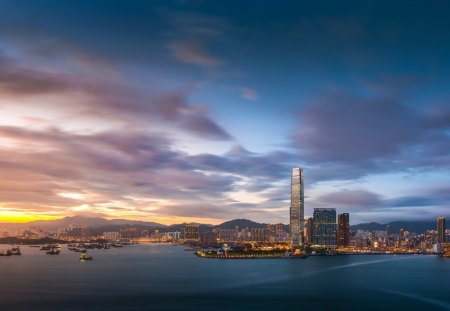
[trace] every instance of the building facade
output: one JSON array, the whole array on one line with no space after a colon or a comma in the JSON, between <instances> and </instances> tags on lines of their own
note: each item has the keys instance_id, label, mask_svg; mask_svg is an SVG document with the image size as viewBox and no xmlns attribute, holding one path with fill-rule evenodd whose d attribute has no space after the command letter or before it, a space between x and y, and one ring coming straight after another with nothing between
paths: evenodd
<instances>
[{"instance_id":1,"label":"building facade","mask_svg":"<svg viewBox=\"0 0 450 311\"><path fill-rule=\"evenodd\" d=\"M290 217L290 230L291 244L296 245L303 246L303 237L304 215L304 177L302 168L292 168L291 173L291 194Z\"/></svg>"},{"instance_id":2,"label":"building facade","mask_svg":"<svg viewBox=\"0 0 450 311\"><path fill-rule=\"evenodd\" d=\"M187 240L194 240L199 241L200 239L200 237L199 224L185 224L184 233L184 239Z\"/></svg>"},{"instance_id":3,"label":"building facade","mask_svg":"<svg viewBox=\"0 0 450 311\"><path fill-rule=\"evenodd\" d=\"M103 232L103 238L109 240L113 241L118 240L122 237L121 236L120 232Z\"/></svg>"},{"instance_id":4,"label":"building facade","mask_svg":"<svg viewBox=\"0 0 450 311\"><path fill-rule=\"evenodd\" d=\"M336 225L336 209L332 208L315 208L313 214L313 225L314 229L313 238L313 244L319 246L323 247L332 248L337 246Z\"/></svg>"},{"instance_id":5,"label":"building facade","mask_svg":"<svg viewBox=\"0 0 450 311\"><path fill-rule=\"evenodd\" d=\"M437 220L437 243L441 244L442 243L446 242L445 239L445 218L443 217L438 217Z\"/></svg>"},{"instance_id":6,"label":"building facade","mask_svg":"<svg viewBox=\"0 0 450 311\"><path fill-rule=\"evenodd\" d=\"M305 238L305 242L309 244L312 244L313 240L313 218L311 217L309 217L306 222L306 228L305 232L306 232Z\"/></svg>"},{"instance_id":7,"label":"building facade","mask_svg":"<svg viewBox=\"0 0 450 311\"><path fill-rule=\"evenodd\" d=\"M338 214L337 238L337 245L342 247L346 247L350 245L350 230L349 215L348 213Z\"/></svg>"},{"instance_id":8,"label":"building facade","mask_svg":"<svg viewBox=\"0 0 450 311\"><path fill-rule=\"evenodd\" d=\"M131 227L126 227L124 228L120 228L120 234L121 238L126 239L137 239L141 238L141 228Z\"/></svg>"}]
</instances>

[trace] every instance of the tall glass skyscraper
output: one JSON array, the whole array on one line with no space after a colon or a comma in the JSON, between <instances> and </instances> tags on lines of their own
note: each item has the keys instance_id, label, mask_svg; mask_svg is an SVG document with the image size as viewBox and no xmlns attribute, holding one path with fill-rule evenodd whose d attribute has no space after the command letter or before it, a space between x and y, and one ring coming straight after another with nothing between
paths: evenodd
<instances>
[{"instance_id":1,"label":"tall glass skyscraper","mask_svg":"<svg viewBox=\"0 0 450 311\"><path fill-rule=\"evenodd\" d=\"M290 217L290 228L291 244L301 246L303 245L304 214L304 185L303 168L292 168L291 173L291 194Z\"/></svg>"},{"instance_id":2,"label":"tall glass skyscraper","mask_svg":"<svg viewBox=\"0 0 450 311\"><path fill-rule=\"evenodd\" d=\"M313 217L313 224L314 228L313 239L313 244L318 245L324 247L336 247L337 238L336 233L336 208L314 208Z\"/></svg>"}]
</instances>

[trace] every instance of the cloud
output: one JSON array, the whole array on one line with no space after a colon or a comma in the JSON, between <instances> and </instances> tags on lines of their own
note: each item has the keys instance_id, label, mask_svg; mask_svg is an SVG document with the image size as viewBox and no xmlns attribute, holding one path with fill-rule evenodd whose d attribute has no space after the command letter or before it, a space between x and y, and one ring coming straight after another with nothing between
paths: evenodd
<instances>
[{"instance_id":1,"label":"cloud","mask_svg":"<svg viewBox=\"0 0 450 311\"><path fill-rule=\"evenodd\" d=\"M241 96L245 99L252 101L257 101L259 97L257 92L255 90L247 88L242 88L241 91Z\"/></svg>"},{"instance_id":2,"label":"cloud","mask_svg":"<svg viewBox=\"0 0 450 311\"><path fill-rule=\"evenodd\" d=\"M224 129L208 118L203 116L193 116L188 118L181 124L181 128L189 131L190 132L195 133L202 137L217 140L228 140L233 139Z\"/></svg>"},{"instance_id":3,"label":"cloud","mask_svg":"<svg viewBox=\"0 0 450 311\"><path fill-rule=\"evenodd\" d=\"M348 180L357 179L368 175L417 170L450 169L450 146L448 139L445 105L412 105L410 97L411 92L421 86L422 80L408 77L399 77L378 81L372 81L363 83L368 88L361 88L358 92L340 88L328 91L314 99L303 109L298 112L298 124L292 137L292 146L298 150L299 157L309 170L312 182L337 179Z\"/></svg>"},{"instance_id":4,"label":"cloud","mask_svg":"<svg viewBox=\"0 0 450 311\"><path fill-rule=\"evenodd\" d=\"M42 94L68 91L71 87L66 75L62 74L46 72L32 69L19 67L14 61L0 56L0 90L4 96L7 95L16 95L20 94L22 96Z\"/></svg>"},{"instance_id":5,"label":"cloud","mask_svg":"<svg viewBox=\"0 0 450 311\"><path fill-rule=\"evenodd\" d=\"M444 207L450 203L450 196L447 188L424 188L414 195L408 195L388 198L380 194L364 189L360 188L356 189L342 190L325 194L314 198L308 202L308 206L317 207L333 207L338 209L338 212L348 212L359 221L364 220L374 221L375 220L382 221L403 220L420 219L424 217L432 218L441 215L448 215L448 211Z\"/></svg>"},{"instance_id":6,"label":"cloud","mask_svg":"<svg viewBox=\"0 0 450 311\"><path fill-rule=\"evenodd\" d=\"M150 120L161 122L180 128L191 134L204 139L221 140L228 140L232 139L230 134L208 115L208 111L205 106L191 105L187 103L187 94L181 91L165 92L143 90L134 88L115 80L103 80L99 81L94 77L90 78L74 74L64 74L56 72L51 72L19 66L16 61L9 59L0 59L0 89L4 95L12 96L17 98L41 95L64 96L57 111L82 117L90 117L107 121L127 122L129 124L146 123ZM50 104L46 101L33 102L33 109L47 109ZM24 101L18 101L16 105L29 105ZM72 97L66 97L69 92Z\"/></svg>"},{"instance_id":7,"label":"cloud","mask_svg":"<svg viewBox=\"0 0 450 311\"><path fill-rule=\"evenodd\" d=\"M173 57L183 62L188 64L192 64L202 66L212 66L212 67L220 65L222 63L220 60L209 55L204 46L199 42L173 42L167 45L171 52Z\"/></svg>"},{"instance_id":8,"label":"cloud","mask_svg":"<svg viewBox=\"0 0 450 311\"><path fill-rule=\"evenodd\" d=\"M349 207L353 206L360 207L372 207L376 206L381 205L382 200L381 196L375 193L365 190L345 190L343 191L336 192L321 196L316 200L322 203L328 204L332 206L337 205L343 205Z\"/></svg>"},{"instance_id":9,"label":"cloud","mask_svg":"<svg viewBox=\"0 0 450 311\"><path fill-rule=\"evenodd\" d=\"M414 108L408 106L400 100L395 98L364 97L340 91L332 91L331 93L314 101L305 110L301 112L299 126L294 137L294 143L305 155L311 161L318 161L322 162L363 161L367 159L373 159L396 153L400 150L401 146L415 142L421 134L420 130L422 121L419 117Z\"/></svg>"},{"instance_id":10,"label":"cloud","mask_svg":"<svg viewBox=\"0 0 450 311\"><path fill-rule=\"evenodd\" d=\"M213 68L222 65L224 61L211 53L212 48L219 44L223 46L224 42L224 38L236 29L229 22L222 18L216 16L196 13L197 12L172 12L167 15L173 30L166 35L170 38L166 46L170 52L172 57L184 63L195 65L206 68Z\"/></svg>"},{"instance_id":11,"label":"cloud","mask_svg":"<svg viewBox=\"0 0 450 311\"><path fill-rule=\"evenodd\" d=\"M43 212L54 215L77 214L81 209L89 212L124 217L163 217L170 217L174 216L181 217L189 216L227 219L232 218L237 209L230 206L240 203L230 199L228 194L243 190L253 191L258 193L274 187L273 180L279 178L281 170L288 171L279 164L273 164L271 159L276 158L276 154L261 155L249 152L231 156L189 155L174 148L174 142L160 134L150 133L143 130L113 130L87 134L77 134L54 128L36 130L10 126L0 126L0 134L4 140L14 144L7 146L0 145L0 177L2 181L0 189L0 201L5 206L18 211L22 206L24 211ZM246 206L241 206L244 215ZM269 206L274 206L275 202L271 202Z\"/></svg>"}]
</instances>

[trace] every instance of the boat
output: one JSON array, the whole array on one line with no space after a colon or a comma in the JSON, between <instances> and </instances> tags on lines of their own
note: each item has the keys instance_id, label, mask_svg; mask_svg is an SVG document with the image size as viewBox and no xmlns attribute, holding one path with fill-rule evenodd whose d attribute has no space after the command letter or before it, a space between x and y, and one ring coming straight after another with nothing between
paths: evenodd
<instances>
[{"instance_id":1,"label":"boat","mask_svg":"<svg viewBox=\"0 0 450 311\"><path fill-rule=\"evenodd\" d=\"M51 248L51 250L47 251L46 254L53 255L59 255L60 251L59 249L55 248Z\"/></svg>"},{"instance_id":2,"label":"boat","mask_svg":"<svg viewBox=\"0 0 450 311\"><path fill-rule=\"evenodd\" d=\"M18 247L12 248L11 251L11 255L21 255L21 252L19 246Z\"/></svg>"},{"instance_id":3,"label":"boat","mask_svg":"<svg viewBox=\"0 0 450 311\"><path fill-rule=\"evenodd\" d=\"M82 261L89 260L93 260L93 257L91 256L87 256L86 253L82 253L80 256L80 260Z\"/></svg>"},{"instance_id":4,"label":"boat","mask_svg":"<svg viewBox=\"0 0 450 311\"><path fill-rule=\"evenodd\" d=\"M40 249L41 250L51 250L52 247L49 245L42 245Z\"/></svg>"},{"instance_id":5,"label":"boat","mask_svg":"<svg viewBox=\"0 0 450 311\"><path fill-rule=\"evenodd\" d=\"M12 254L11 250L9 249L8 249L5 251L0 252L0 256L11 256Z\"/></svg>"}]
</instances>

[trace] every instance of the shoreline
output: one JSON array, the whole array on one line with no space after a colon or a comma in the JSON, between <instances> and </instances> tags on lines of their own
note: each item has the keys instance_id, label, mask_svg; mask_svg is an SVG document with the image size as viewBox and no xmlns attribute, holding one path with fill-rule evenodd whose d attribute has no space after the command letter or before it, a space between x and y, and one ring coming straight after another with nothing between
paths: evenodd
<instances>
[{"instance_id":1,"label":"shoreline","mask_svg":"<svg viewBox=\"0 0 450 311\"><path fill-rule=\"evenodd\" d=\"M343 254L328 255L324 254L318 254L303 256L285 256L281 255L263 256L220 256L202 255L195 251L194 255L200 258L211 259L221 259L225 260L228 259L234 260L232 259L306 259L309 257L325 257L348 256L383 256L390 255L394 256L401 255L405 255L428 256L438 256L442 257L441 254L413 253L400 253L396 254L390 253L365 253Z\"/></svg>"}]
</instances>

